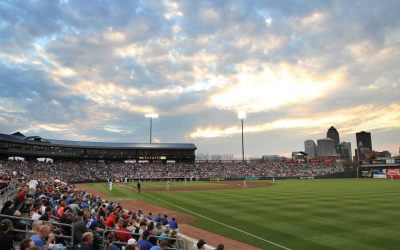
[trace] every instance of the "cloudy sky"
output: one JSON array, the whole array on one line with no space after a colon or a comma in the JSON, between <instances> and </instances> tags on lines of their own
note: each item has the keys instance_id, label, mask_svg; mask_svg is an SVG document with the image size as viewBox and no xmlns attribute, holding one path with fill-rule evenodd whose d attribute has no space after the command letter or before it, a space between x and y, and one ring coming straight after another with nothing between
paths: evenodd
<instances>
[{"instance_id":1,"label":"cloudy sky","mask_svg":"<svg viewBox=\"0 0 400 250\"><path fill-rule=\"evenodd\" d=\"M153 142L193 142L198 148L197 153L241 155L241 127L236 111L247 111L247 118L244 122L246 156L271 154L289 155L291 151L304 150L304 140L326 138L326 131L332 125L338 129L342 141L350 141L355 146L355 133L364 130L372 133L372 141L374 150L388 150L397 155L400 145L400 0L328 1L299 0L287 1L266 0L218 1L164 1L160 0L124 1L29 1L1 0L0 5L0 134L20 131L26 135L39 135L45 138L117 142L149 142L149 119L143 116L148 113L159 113L159 118L153 121Z\"/></svg>"}]
</instances>

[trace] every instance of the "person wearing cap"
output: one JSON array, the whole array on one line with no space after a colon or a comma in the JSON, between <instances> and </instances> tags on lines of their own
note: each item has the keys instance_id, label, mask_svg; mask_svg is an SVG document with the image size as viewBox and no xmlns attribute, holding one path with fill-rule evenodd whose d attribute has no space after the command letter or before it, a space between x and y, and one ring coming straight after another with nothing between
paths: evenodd
<instances>
[{"instance_id":1,"label":"person wearing cap","mask_svg":"<svg viewBox=\"0 0 400 250\"><path fill-rule=\"evenodd\" d=\"M130 238L132 239L129 239L126 246L122 246L122 250L135 250L137 243L137 242L134 238Z\"/></svg>"},{"instance_id":2,"label":"person wearing cap","mask_svg":"<svg viewBox=\"0 0 400 250\"><path fill-rule=\"evenodd\" d=\"M206 242L202 239L200 239L197 243L194 249L196 250L198 249L202 249L204 250L205 248L205 246Z\"/></svg>"},{"instance_id":3,"label":"person wearing cap","mask_svg":"<svg viewBox=\"0 0 400 250\"><path fill-rule=\"evenodd\" d=\"M154 246L148 241L150 236L150 232L148 230L144 230L143 233L141 241L140 239L137 244L139 245L140 249L141 250L149 250Z\"/></svg>"},{"instance_id":4,"label":"person wearing cap","mask_svg":"<svg viewBox=\"0 0 400 250\"><path fill-rule=\"evenodd\" d=\"M132 238L128 240L127 245L132 245L136 246L137 242L134 238Z\"/></svg>"}]
</instances>

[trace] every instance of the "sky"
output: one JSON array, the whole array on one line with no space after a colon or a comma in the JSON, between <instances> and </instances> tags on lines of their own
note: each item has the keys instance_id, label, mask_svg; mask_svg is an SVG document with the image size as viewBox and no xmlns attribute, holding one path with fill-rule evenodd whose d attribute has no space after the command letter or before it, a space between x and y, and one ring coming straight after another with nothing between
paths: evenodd
<instances>
[{"instance_id":1,"label":"sky","mask_svg":"<svg viewBox=\"0 0 400 250\"><path fill-rule=\"evenodd\" d=\"M0 133L10 134L19 131L26 135L38 135L42 138L110 142L149 142L150 121L144 114L159 113L159 118L153 119L152 142L195 143L198 153L241 155L241 123L237 115L238 110L246 112L247 117L244 121L244 144L246 158L275 154L289 156L292 151L304 150L304 140L325 138L329 126L338 128L341 141L351 142L354 151L356 132L364 130L372 133L373 150L388 150L395 155L399 153L400 137L400 0L329 1L303 0L281 1L271 0L213 1L164 1L160 0L138 1L67 1L35 1L1 0L0 5Z\"/></svg>"}]
</instances>

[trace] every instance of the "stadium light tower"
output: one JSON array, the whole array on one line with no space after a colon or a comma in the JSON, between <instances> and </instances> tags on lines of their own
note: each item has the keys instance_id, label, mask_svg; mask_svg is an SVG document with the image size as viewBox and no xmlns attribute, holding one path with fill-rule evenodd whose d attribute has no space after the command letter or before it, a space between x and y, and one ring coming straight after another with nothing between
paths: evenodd
<instances>
[{"instance_id":1,"label":"stadium light tower","mask_svg":"<svg viewBox=\"0 0 400 250\"><path fill-rule=\"evenodd\" d=\"M159 115L154 113L152 114L145 114L145 118L150 118L150 145L152 142L152 119L155 118L155 119L159 117Z\"/></svg>"},{"instance_id":2,"label":"stadium light tower","mask_svg":"<svg viewBox=\"0 0 400 250\"><path fill-rule=\"evenodd\" d=\"M246 114L247 113L243 111L239 111L238 114L238 119L242 120L241 121L242 131L242 162L244 162L244 143L243 128L243 124L244 118L245 120L247 118Z\"/></svg>"}]
</instances>

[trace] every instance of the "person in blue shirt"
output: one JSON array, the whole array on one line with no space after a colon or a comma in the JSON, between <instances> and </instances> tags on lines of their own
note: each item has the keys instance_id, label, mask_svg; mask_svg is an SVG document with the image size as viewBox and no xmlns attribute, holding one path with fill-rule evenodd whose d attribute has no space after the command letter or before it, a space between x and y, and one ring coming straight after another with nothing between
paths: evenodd
<instances>
[{"instance_id":1,"label":"person in blue shirt","mask_svg":"<svg viewBox=\"0 0 400 250\"><path fill-rule=\"evenodd\" d=\"M81 205L81 208L85 209L89 209L90 207L86 199L83 199L81 202L80 207Z\"/></svg>"},{"instance_id":2,"label":"person in blue shirt","mask_svg":"<svg viewBox=\"0 0 400 250\"><path fill-rule=\"evenodd\" d=\"M58 203L57 199L52 198L50 202L53 209L55 209L58 204Z\"/></svg>"},{"instance_id":3,"label":"person in blue shirt","mask_svg":"<svg viewBox=\"0 0 400 250\"><path fill-rule=\"evenodd\" d=\"M140 248L140 250L150 250L153 246L148 240L150 236L150 232L148 230L144 230L143 233L142 239L138 241L137 245L138 244Z\"/></svg>"},{"instance_id":4,"label":"person in blue shirt","mask_svg":"<svg viewBox=\"0 0 400 250\"><path fill-rule=\"evenodd\" d=\"M87 223L86 226L88 229L98 231L95 229L99 227L99 223L95 215L93 215Z\"/></svg>"},{"instance_id":5,"label":"person in blue shirt","mask_svg":"<svg viewBox=\"0 0 400 250\"><path fill-rule=\"evenodd\" d=\"M36 236L35 234L31 236L31 238L36 246L40 247L43 250L47 250L51 242L55 240L54 236L51 234L51 230L49 226L47 225L42 225L39 230L39 232ZM48 238L47 239L47 240L44 239Z\"/></svg>"},{"instance_id":6,"label":"person in blue shirt","mask_svg":"<svg viewBox=\"0 0 400 250\"><path fill-rule=\"evenodd\" d=\"M154 222L159 223L161 223L162 217L161 219L161 215L159 212L158 215L154 218Z\"/></svg>"},{"instance_id":7,"label":"person in blue shirt","mask_svg":"<svg viewBox=\"0 0 400 250\"><path fill-rule=\"evenodd\" d=\"M165 214L163 220L162 218L161 224L164 226L168 225L168 215Z\"/></svg>"},{"instance_id":8,"label":"person in blue shirt","mask_svg":"<svg viewBox=\"0 0 400 250\"><path fill-rule=\"evenodd\" d=\"M170 231L169 227L170 226L166 227L165 231L161 233L161 235L159 237L160 240L166 240L170 237L169 233L170 235Z\"/></svg>"},{"instance_id":9,"label":"person in blue shirt","mask_svg":"<svg viewBox=\"0 0 400 250\"><path fill-rule=\"evenodd\" d=\"M74 203L74 199L72 194L66 198L66 201L68 205Z\"/></svg>"},{"instance_id":10,"label":"person in blue shirt","mask_svg":"<svg viewBox=\"0 0 400 250\"><path fill-rule=\"evenodd\" d=\"M171 222L170 220L168 224L169 224L171 229L174 230L178 230L178 224L175 218L172 218Z\"/></svg>"},{"instance_id":11,"label":"person in blue shirt","mask_svg":"<svg viewBox=\"0 0 400 250\"><path fill-rule=\"evenodd\" d=\"M144 217L148 220L152 220L152 213L150 212L149 211L148 215L147 215Z\"/></svg>"}]
</instances>

